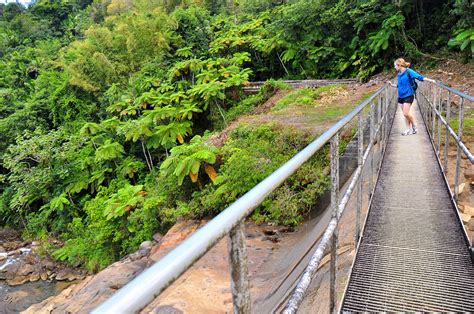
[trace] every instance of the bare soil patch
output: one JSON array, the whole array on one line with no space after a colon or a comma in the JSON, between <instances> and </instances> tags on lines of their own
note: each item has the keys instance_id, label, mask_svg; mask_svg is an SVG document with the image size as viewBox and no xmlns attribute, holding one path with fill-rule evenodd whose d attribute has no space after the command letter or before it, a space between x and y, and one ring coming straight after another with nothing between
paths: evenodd
<instances>
[{"instance_id":1,"label":"bare soil patch","mask_svg":"<svg viewBox=\"0 0 474 314\"><path fill-rule=\"evenodd\" d=\"M252 114L262 114L267 112L272 108L274 107L276 103L291 91L289 90L278 90L273 96L264 103L258 106L253 110Z\"/></svg>"},{"instance_id":2,"label":"bare soil patch","mask_svg":"<svg viewBox=\"0 0 474 314\"><path fill-rule=\"evenodd\" d=\"M213 135L208 139L208 143L214 146L219 147L223 146L229 132L236 128L240 124L249 116L265 114L267 112L283 97L291 91L289 90L278 90L275 94L262 104L256 106L250 114L239 117L231 122L226 128L219 132Z\"/></svg>"},{"instance_id":3,"label":"bare soil patch","mask_svg":"<svg viewBox=\"0 0 474 314\"><path fill-rule=\"evenodd\" d=\"M423 74L457 90L469 95L474 95L474 62L469 63L465 64L460 63L453 60L449 60L439 65L440 66L435 69L428 71Z\"/></svg>"},{"instance_id":4,"label":"bare soil patch","mask_svg":"<svg viewBox=\"0 0 474 314\"><path fill-rule=\"evenodd\" d=\"M274 123L283 127L292 127L314 136L320 135L322 133L351 110L357 106L363 99L379 88L385 83L386 79L377 79L364 84L354 84L348 85L344 92L338 92L334 93L322 92L319 98L315 100L314 105L304 106L290 106L281 110L275 111L270 111L282 98L295 90L280 90L266 102L256 107L250 114L242 116L231 122L230 125L220 132L213 135L209 138L208 142L212 145L219 147L223 146L227 137L230 132L241 124L246 124L257 125L269 123ZM336 110L336 114L327 119L321 114L329 108Z\"/></svg>"}]
</instances>

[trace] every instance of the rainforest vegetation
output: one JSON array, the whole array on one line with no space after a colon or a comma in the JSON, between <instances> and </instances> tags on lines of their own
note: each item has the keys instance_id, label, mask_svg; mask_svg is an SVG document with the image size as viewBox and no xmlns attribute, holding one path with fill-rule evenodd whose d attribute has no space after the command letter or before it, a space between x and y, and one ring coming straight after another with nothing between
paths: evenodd
<instances>
[{"instance_id":1,"label":"rainforest vegetation","mask_svg":"<svg viewBox=\"0 0 474 314\"><path fill-rule=\"evenodd\" d=\"M296 130L282 129L274 125L242 126L232 131L223 147L213 147L208 140L210 135L221 130L233 119L269 98L275 90L284 86L277 79L336 78L356 78L363 80L391 66L394 57L405 56L415 64L429 65L449 57L470 63L474 50L474 7L469 0L388 0L39 0L28 8L12 3L0 6L0 224L23 230L25 237L47 240L51 236L62 239L64 246L47 248L56 258L97 271L135 249L157 231L165 231L180 217L207 217L217 214L305 146L311 139ZM327 184L322 151L273 194L255 213L255 220L291 224L298 224ZM241 90L247 81L269 80L257 95L245 96Z\"/></svg>"}]
</instances>

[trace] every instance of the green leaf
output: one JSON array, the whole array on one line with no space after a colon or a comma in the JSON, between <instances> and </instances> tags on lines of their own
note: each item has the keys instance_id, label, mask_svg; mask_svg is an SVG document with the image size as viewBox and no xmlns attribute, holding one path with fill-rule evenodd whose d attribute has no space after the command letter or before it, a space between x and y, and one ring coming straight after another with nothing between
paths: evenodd
<instances>
[{"instance_id":1,"label":"green leaf","mask_svg":"<svg viewBox=\"0 0 474 314\"><path fill-rule=\"evenodd\" d=\"M122 145L120 143L116 142L112 142L112 140L107 140L102 146L98 147L97 151L96 152L96 158L95 156L96 161L104 161L116 159L120 157L124 154L124 149Z\"/></svg>"},{"instance_id":2,"label":"green leaf","mask_svg":"<svg viewBox=\"0 0 474 314\"><path fill-rule=\"evenodd\" d=\"M191 172L195 174L196 174L199 172L200 164L200 163L197 159L192 165L190 173Z\"/></svg>"},{"instance_id":3,"label":"green leaf","mask_svg":"<svg viewBox=\"0 0 474 314\"><path fill-rule=\"evenodd\" d=\"M186 173L184 173L184 170L186 166L186 164L183 160L182 162L180 162L177 166L174 171L174 174L178 177L183 176L183 174L186 175Z\"/></svg>"},{"instance_id":4,"label":"green leaf","mask_svg":"<svg viewBox=\"0 0 474 314\"><path fill-rule=\"evenodd\" d=\"M69 199L67 198L65 193L64 193L59 196L54 198L50 201L50 208L53 210L62 212L64 209L65 205L69 205L70 203Z\"/></svg>"},{"instance_id":5,"label":"green leaf","mask_svg":"<svg viewBox=\"0 0 474 314\"><path fill-rule=\"evenodd\" d=\"M80 130L80 134L82 135L86 135L88 136L93 135L100 131L101 130L100 126L96 123L85 123L81 129Z\"/></svg>"}]
</instances>

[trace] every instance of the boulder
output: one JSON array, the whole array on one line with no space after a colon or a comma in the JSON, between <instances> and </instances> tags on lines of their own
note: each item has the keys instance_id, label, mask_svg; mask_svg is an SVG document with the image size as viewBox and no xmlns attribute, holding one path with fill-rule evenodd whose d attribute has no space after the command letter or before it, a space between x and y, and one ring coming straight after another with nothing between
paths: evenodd
<instances>
[{"instance_id":1,"label":"boulder","mask_svg":"<svg viewBox=\"0 0 474 314\"><path fill-rule=\"evenodd\" d=\"M8 254L8 256L20 256L22 254L21 250L14 250L10 251L6 254Z\"/></svg>"},{"instance_id":2,"label":"boulder","mask_svg":"<svg viewBox=\"0 0 474 314\"><path fill-rule=\"evenodd\" d=\"M145 241L141 243L139 247L139 250L145 249L146 250L151 249L153 246L153 242L151 241Z\"/></svg>"},{"instance_id":3,"label":"boulder","mask_svg":"<svg viewBox=\"0 0 474 314\"><path fill-rule=\"evenodd\" d=\"M162 256L165 251L167 251L178 244L195 232L201 224L201 222L196 220L179 220L166 234L159 243L152 248L150 253L152 261L157 261Z\"/></svg>"},{"instance_id":4,"label":"boulder","mask_svg":"<svg viewBox=\"0 0 474 314\"><path fill-rule=\"evenodd\" d=\"M474 206L466 205L466 203L463 207L462 212L468 215L473 216L474 216Z\"/></svg>"},{"instance_id":5,"label":"boulder","mask_svg":"<svg viewBox=\"0 0 474 314\"><path fill-rule=\"evenodd\" d=\"M20 241L10 241L2 244L2 245L6 251L11 251L19 249L22 245L23 243ZM21 252L20 253L21 255Z\"/></svg>"},{"instance_id":6,"label":"boulder","mask_svg":"<svg viewBox=\"0 0 474 314\"><path fill-rule=\"evenodd\" d=\"M448 154L449 157L455 157L457 155L457 151L449 151Z\"/></svg>"},{"instance_id":7,"label":"boulder","mask_svg":"<svg viewBox=\"0 0 474 314\"><path fill-rule=\"evenodd\" d=\"M7 274L11 274L15 275L19 268L19 264L14 262L6 265L2 268L1 268L0 272L2 272Z\"/></svg>"},{"instance_id":8,"label":"boulder","mask_svg":"<svg viewBox=\"0 0 474 314\"><path fill-rule=\"evenodd\" d=\"M89 276L79 283L75 284L64 290L58 295L49 298L40 303L33 305L22 313L28 314L47 313L88 313L117 291L117 288L123 287L127 283L143 271L146 265L146 260L142 259L137 261L132 261L125 259L124 261L120 261L113 264L94 276Z\"/></svg>"},{"instance_id":9,"label":"boulder","mask_svg":"<svg viewBox=\"0 0 474 314\"><path fill-rule=\"evenodd\" d=\"M47 259L45 261L44 259L41 263L44 269L50 270L54 270L55 268L55 264L51 261ZM50 275L49 273L48 275Z\"/></svg>"},{"instance_id":10,"label":"boulder","mask_svg":"<svg viewBox=\"0 0 474 314\"><path fill-rule=\"evenodd\" d=\"M463 222L465 223L469 222L470 219L471 221L471 216L463 213L459 213L460 216Z\"/></svg>"},{"instance_id":11,"label":"boulder","mask_svg":"<svg viewBox=\"0 0 474 314\"><path fill-rule=\"evenodd\" d=\"M25 276L30 274L34 272L34 267L33 265L22 262L20 262L19 265L19 267L17 271L17 275L20 276Z\"/></svg>"},{"instance_id":12,"label":"boulder","mask_svg":"<svg viewBox=\"0 0 474 314\"><path fill-rule=\"evenodd\" d=\"M59 281L67 280L70 281L73 276L73 270L69 268L65 268L65 269L60 270L56 275L55 279Z\"/></svg>"},{"instance_id":13,"label":"boulder","mask_svg":"<svg viewBox=\"0 0 474 314\"><path fill-rule=\"evenodd\" d=\"M67 281L70 281L81 280L85 278L85 274L84 274L81 272L76 270L71 273L70 274L67 279Z\"/></svg>"},{"instance_id":14,"label":"boulder","mask_svg":"<svg viewBox=\"0 0 474 314\"><path fill-rule=\"evenodd\" d=\"M466 183L461 183L458 187L458 194L462 194L463 193L466 186Z\"/></svg>"},{"instance_id":15,"label":"boulder","mask_svg":"<svg viewBox=\"0 0 474 314\"><path fill-rule=\"evenodd\" d=\"M29 276L16 276L11 279L7 279L6 282L7 284L11 286L15 286L23 284L30 281Z\"/></svg>"},{"instance_id":16,"label":"boulder","mask_svg":"<svg viewBox=\"0 0 474 314\"><path fill-rule=\"evenodd\" d=\"M24 252L22 257L21 257L25 262L33 265L37 265L37 267L40 267L40 262L39 264L40 259L39 256L34 253L35 252L27 251L29 252Z\"/></svg>"},{"instance_id":17,"label":"boulder","mask_svg":"<svg viewBox=\"0 0 474 314\"><path fill-rule=\"evenodd\" d=\"M465 178L469 181L474 181L474 166L470 166L464 173Z\"/></svg>"},{"instance_id":18,"label":"boulder","mask_svg":"<svg viewBox=\"0 0 474 314\"><path fill-rule=\"evenodd\" d=\"M31 275L30 273L29 280L30 282L34 282L40 280L40 278L41 278L39 273L32 273Z\"/></svg>"},{"instance_id":19,"label":"boulder","mask_svg":"<svg viewBox=\"0 0 474 314\"><path fill-rule=\"evenodd\" d=\"M467 227L470 231L474 231L474 218L471 218L467 224Z\"/></svg>"},{"instance_id":20,"label":"boulder","mask_svg":"<svg viewBox=\"0 0 474 314\"><path fill-rule=\"evenodd\" d=\"M104 270L94 276L87 277L82 281L64 290L58 295L50 298L38 304L32 306L23 313L85 313L89 312L109 297L144 270L148 264L152 263L152 259L150 250L155 252L154 258L157 258L178 244L194 232L201 225L201 221L189 221L181 220L176 223L164 237L155 234L154 240L158 242L146 241L141 244L139 250L126 258L109 266ZM44 267L39 277L51 279L56 276L56 280L70 280L84 278L85 272L65 268L56 273L54 271L54 264L46 260L41 262ZM180 313L171 307L159 308L157 313ZM227 260L224 259L225 264L226 278L228 277ZM226 245L224 245L224 251L227 252Z\"/></svg>"},{"instance_id":21,"label":"boulder","mask_svg":"<svg viewBox=\"0 0 474 314\"><path fill-rule=\"evenodd\" d=\"M149 255L150 249L141 249L129 255L129 258L131 261L135 261L140 259Z\"/></svg>"},{"instance_id":22,"label":"boulder","mask_svg":"<svg viewBox=\"0 0 474 314\"><path fill-rule=\"evenodd\" d=\"M81 272L76 272L75 275L75 280L82 280L86 278L87 274L85 272L79 271Z\"/></svg>"}]
</instances>

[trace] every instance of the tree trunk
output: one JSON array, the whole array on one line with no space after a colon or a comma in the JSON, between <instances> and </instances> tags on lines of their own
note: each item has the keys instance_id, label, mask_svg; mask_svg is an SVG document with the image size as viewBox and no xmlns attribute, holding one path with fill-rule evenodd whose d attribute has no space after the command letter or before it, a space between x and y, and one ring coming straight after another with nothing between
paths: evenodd
<instances>
[{"instance_id":1,"label":"tree trunk","mask_svg":"<svg viewBox=\"0 0 474 314\"><path fill-rule=\"evenodd\" d=\"M142 136L141 135L140 140L141 144L144 157L145 157L146 161L149 171L150 173L152 170L152 166L151 166L146 153L144 141L144 137Z\"/></svg>"}]
</instances>

